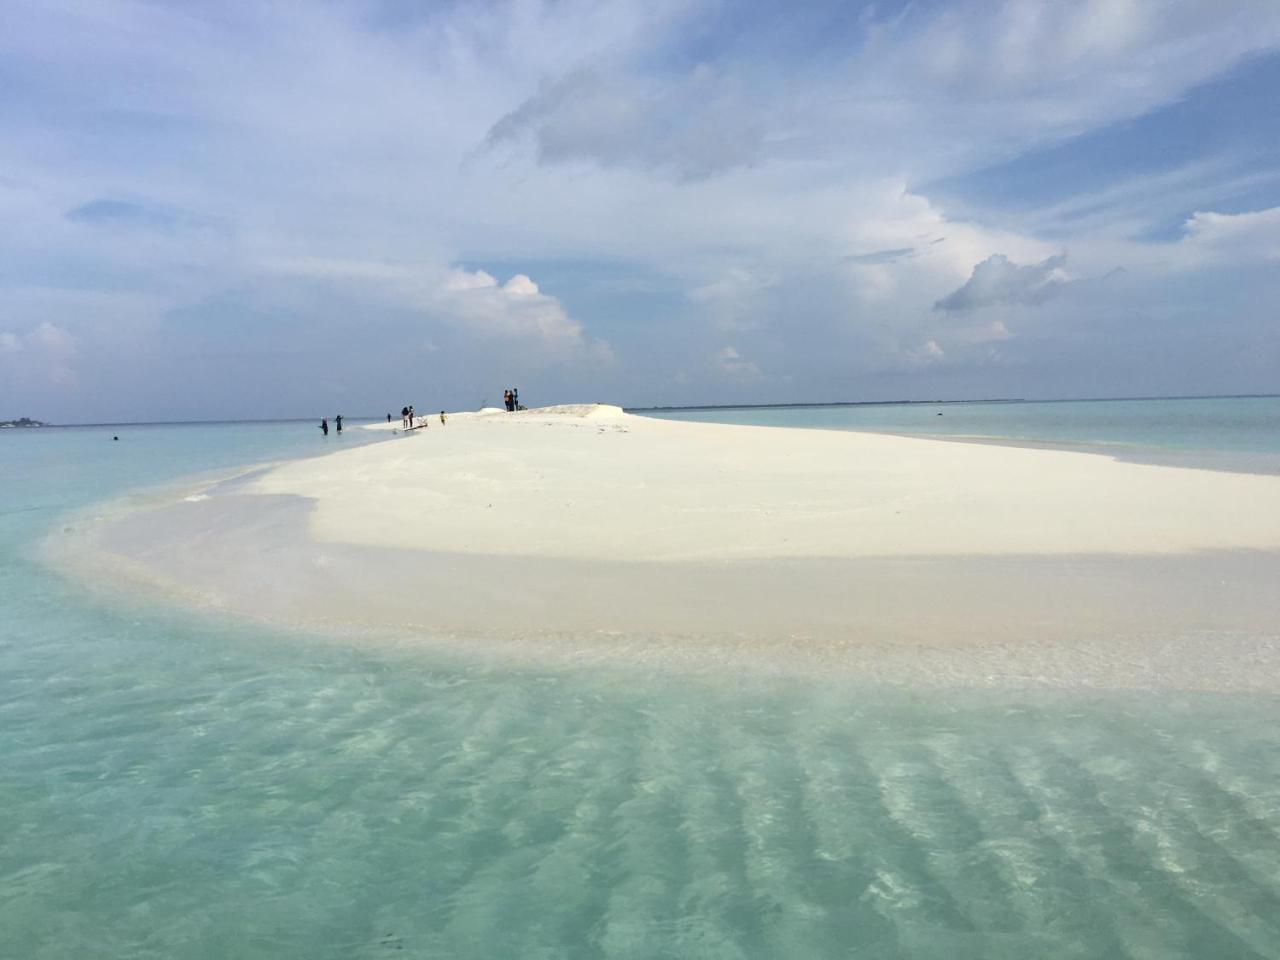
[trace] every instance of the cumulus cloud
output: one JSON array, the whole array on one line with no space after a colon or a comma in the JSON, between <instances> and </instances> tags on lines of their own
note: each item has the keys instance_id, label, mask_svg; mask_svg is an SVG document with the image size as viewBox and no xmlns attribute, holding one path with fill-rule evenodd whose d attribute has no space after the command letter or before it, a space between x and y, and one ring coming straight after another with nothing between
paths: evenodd
<instances>
[{"instance_id":1,"label":"cumulus cloud","mask_svg":"<svg viewBox=\"0 0 1280 960\"><path fill-rule=\"evenodd\" d=\"M455 267L435 292L433 310L447 321L481 338L526 340L557 351L584 351L597 361L608 360L612 354L607 342L600 340L588 341L580 324L569 316L558 299L542 292L536 282L524 274L514 274L503 284L485 270L470 271Z\"/></svg>"},{"instance_id":2,"label":"cumulus cloud","mask_svg":"<svg viewBox=\"0 0 1280 960\"><path fill-rule=\"evenodd\" d=\"M968 281L960 287L935 303L935 309L946 311L965 312L993 306L1008 305L1038 305L1057 295L1068 281L1064 271L1065 255L1052 256L1037 264L1017 265L1002 254L994 254L976 265Z\"/></svg>"},{"instance_id":3,"label":"cumulus cloud","mask_svg":"<svg viewBox=\"0 0 1280 960\"><path fill-rule=\"evenodd\" d=\"M483 269L469 270L456 267L440 271L426 265L394 262L305 257L273 260L263 266L271 274L311 279L356 288L363 297L374 291L385 300L415 311L425 309L431 318L464 335L481 341L506 340L536 343L550 351L563 353L582 350L597 360L610 356L609 344L600 340L588 341L581 324L569 316L559 298L545 293L530 276L518 272L502 282Z\"/></svg>"},{"instance_id":4,"label":"cumulus cloud","mask_svg":"<svg viewBox=\"0 0 1280 960\"><path fill-rule=\"evenodd\" d=\"M693 356L706 374L760 375L746 355L768 359L752 397L767 400L790 373L814 388L903 360L909 344L928 360L930 339L947 357L926 375L950 375L992 315L1018 324L1013 310L960 316L989 302L1026 309L1062 288L1041 269L1047 256L1069 245L1075 273L1130 266L1134 290L1167 262L1166 277L1203 263L1217 270L1268 243L1250 222L1197 213L1182 244L1134 242L1151 224L1122 223L1105 197L1112 236L1072 215L1044 229L1032 214L975 208L963 185L967 173L1165 106L1259 52L1280 49L1280 11L1273 0L1182 0L1174 5L1108 0L863 4L855 17L839 4L810 4L783 18L756 4L733 10L707 0L505 0L398 10L390 26L380 4L155 4L102 0L90 6L13 0L0 65L25 105L0 117L0 257L5 369L18 370L29 332L45 318L77 335L83 391L48 391L51 405L122 398L112 416L247 415L275 402L280 413L309 410L317 384L342 376L375 409L396 362L408 383L422 372L423 354L391 357L387 344L433 343L439 376L531 355L591 359L609 354L603 331L625 361L595 381L588 362L554 365L562 396L626 388L635 403L691 400L672 373ZM1188 200L1180 187L1164 185L1171 210L1212 209L1226 191ZM268 368L271 391L251 401L224 388ZM183 361L197 355L210 378L206 394L189 391ZM1225 312L1208 279L1180 281ZM167 339L150 335L166 317L186 318ZM195 229L186 211L198 211L221 229ZM1207 159L1234 141L1205 137ZM342 373L333 373L332 344L343 343ZM1154 282L1128 302L1151 304ZM447 271L462 260L490 270ZM1056 308L1037 308L1046 332Z\"/></svg>"},{"instance_id":5,"label":"cumulus cloud","mask_svg":"<svg viewBox=\"0 0 1280 960\"><path fill-rule=\"evenodd\" d=\"M1183 244L1210 253L1242 260L1273 259L1280 258L1280 206L1267 209L1239 214L1226 214L1211 212L1196 212L1185 222Z\"/></svg>"}]
</instances>

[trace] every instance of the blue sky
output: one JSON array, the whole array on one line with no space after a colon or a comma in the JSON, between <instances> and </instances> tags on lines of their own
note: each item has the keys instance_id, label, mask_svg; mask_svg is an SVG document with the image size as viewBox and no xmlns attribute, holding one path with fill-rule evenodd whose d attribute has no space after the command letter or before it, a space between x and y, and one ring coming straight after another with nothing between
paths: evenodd
<instances>
[{"instance_id":1,"label":"blue sky","mask_svg":"<svg viewBox=\"0 0 1280 960\"><path fill-rule=\"evenodd\" d=\"M629 405L1010 396L1042 397L1280 392L1280 6L1271 0L1079 0L861 3L587 2L182 4L8 0L0 23L0 414L64 421L380 413L412 401L420 408L470 408L517 384L528 403L600 399Z\"/></svg>"}]
</instances>

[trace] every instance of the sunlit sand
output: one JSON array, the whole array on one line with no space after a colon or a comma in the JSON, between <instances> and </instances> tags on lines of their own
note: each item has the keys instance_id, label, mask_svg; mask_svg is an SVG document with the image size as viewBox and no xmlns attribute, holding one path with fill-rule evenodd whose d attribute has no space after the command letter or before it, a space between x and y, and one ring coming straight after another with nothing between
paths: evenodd
<instances>
[{"instance_id":1,"label":"sunlit sand","mask_svg":"<svg viewBox=\"0 0 1280 960\"><path fill-rule=\"evenodd\" d=\"M526 657L612 655L764 662L915 682L1002 682L1279 690L1280 478L1119 462L1103 455L842 432L687 423L628 415L613 406L583 406L460 414L379 443L276 466L227 483L202 485L112 518L94 531L97 553L131 576L200 604L280 621L506 644Z\"/></svg>"}]
</instances>

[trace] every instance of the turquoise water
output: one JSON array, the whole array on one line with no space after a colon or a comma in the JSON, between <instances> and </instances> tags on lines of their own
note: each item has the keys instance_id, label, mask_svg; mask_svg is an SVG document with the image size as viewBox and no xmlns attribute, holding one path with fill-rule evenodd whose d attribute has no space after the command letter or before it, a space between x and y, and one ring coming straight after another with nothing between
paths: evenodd
<instances>
[{"instance_id":1,"label":"turquoise water","mask_svg":"<svg viewBox=\"0 0 1280 960\"><path fill-rule=\"evenodd\" d=\"M42 567L36 546L71 511L108 496L238 464L327 450L310 423L112 429L41 431L0 437L0 958L723 957L1280 957L1280 704L1273 698L1001 690L922 693L746 675L688 676L657 666L537 670L395 644L327 638L185 613L138 598L103 599Z\"/></svg>"},{"instance_id":2,"label":"turquoise water","mask_svg":"<svg viewBox=\"0 0 1280 960\"><path fill-rule=\"evenodd\" d=\"M925 436L980 439L1092 447L1116 454L1165 454L1169 459L1218 460L1224 463L1261 464L1270 472L1280 466L1280 397L1033 402L971 402L834 406L637 411L662 418L711 422L885 432Z\"/></svg>"}]
</instances>

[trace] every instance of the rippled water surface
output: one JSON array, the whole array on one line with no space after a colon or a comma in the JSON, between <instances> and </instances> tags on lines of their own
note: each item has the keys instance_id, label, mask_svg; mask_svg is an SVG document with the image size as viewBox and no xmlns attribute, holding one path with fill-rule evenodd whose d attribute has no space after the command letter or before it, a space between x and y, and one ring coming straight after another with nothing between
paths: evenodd
<instances>
[{"instance_id":1,"label":"rippled water surface","mask_svg":"<svg viewBox=\"0 0 1280 960\"><path fill-rule=\"evenodd\" d=\"M489 658L307 636L153 606L143 599L102 600L40 566L34 546L69 511L97 498L190 473L316 449L312 425L262 425L233 428L152 428L147 440L110 443L88 430L0 440L0 932L0 957L518 957L1280 957L1280 707L1274 699L1004 690L920 693L736 673L689 676L659 667L528 670Z\"/></svg>"}]
</instances>

